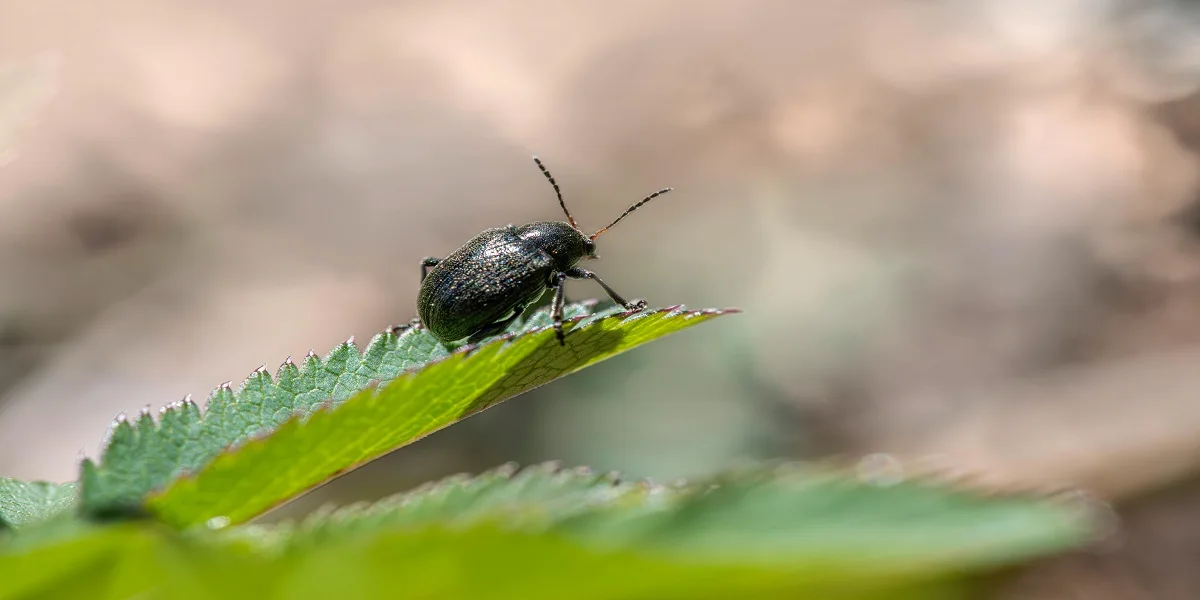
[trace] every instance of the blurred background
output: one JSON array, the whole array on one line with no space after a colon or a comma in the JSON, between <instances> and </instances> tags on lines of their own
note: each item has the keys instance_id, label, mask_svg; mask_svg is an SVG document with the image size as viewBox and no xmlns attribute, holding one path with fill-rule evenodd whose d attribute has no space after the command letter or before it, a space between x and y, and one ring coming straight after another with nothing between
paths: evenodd
<instances>
[{"instance_id":1,"label":"blurred background","mask_svg":"<svg viewBox=\"0 0 1200 600\"><path fill-rule=\"evenodd\" d=\"M324 502L378 498L452 472L553 459L661 479L699 475L750 458L887 458L979 473L996 485L1083 485L1118 506L1127 523L1119 545L1103 556L1070 557L1021 579L1020 598L1044 589L1091 598L1196 598L1200 577L1184 560L1200 552L1200 4L1183 0L884 0L434 1L110 0L104 3L0 1L0 475L59 481L75 479L79 453L95 456L112 417L180 399L312 350L323 354L352 333L360 340L413 317L421 257L444 256L484 227L562 217L531 156L544 158L584 228L597 228L654 188L677 188L602 237L595 270L619 291L657 306L742 307L746 312L664 340L508 402L344 477L279 512L293 515ZM574 281L567 292L576 299L604 296L596 286Z\"/></svg>"}]
</instances>

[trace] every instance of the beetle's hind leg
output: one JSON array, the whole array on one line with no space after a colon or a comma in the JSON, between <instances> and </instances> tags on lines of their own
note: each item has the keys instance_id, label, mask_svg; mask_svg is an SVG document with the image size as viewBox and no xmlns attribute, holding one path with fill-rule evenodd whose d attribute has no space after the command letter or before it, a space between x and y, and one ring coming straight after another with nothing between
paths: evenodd
<instances>
[{"instance_id":1,"label":"beetle's hind leg","mask_svg":"<svg viewBox=\"0 0 1200 600\"><path fill-rule=\"evenodd\" d=\"M425 257L421 263L421 281L423 282L427 276L429 268L435 266L440 263L442 259L431 257Z\"/></svg>"},{"instance_id":2,"label":"beetle's hind leg","mask_svg":"<svg viewBox=\"0 0 1200 600\"><path fill-rule=\"evenodd\" d=\"M410 329L419 329L421 325L419 318L413 318L411 321L405 324L400 324L389 326L387 331L397 336Z\"/></svg>"},{"instance_id":3,"label":"beetle's hind leg","mask_svg":"<svg viewBox=\"0 0 1200 600\"><path fill-rule=\"evenodd\" d=\"M422 325L419 318L415 318L406 324L400 324L391 326L387 329L394 335L399 335L405 331L411 329L419 329ZM421 283L425 280L427 276L429 268L435 266L441 262L441 259L433 257L425 257L421 263Z\"/></svg>"},{"instance_id":4,"label":"beetle's hind leg","mask_svg":"<svg viewBox=\"0 0 1200 600\"><path fill-rule=\"evenodd\" d=\"M575 279L589 279L593 280L602 287L612 300L626 309L631 311L644 309L647 303L643 300L638 300L631 302L627 301L594 273L585 269L574 267L564 273L565 276Z\"/></svg>"}]
</instances>

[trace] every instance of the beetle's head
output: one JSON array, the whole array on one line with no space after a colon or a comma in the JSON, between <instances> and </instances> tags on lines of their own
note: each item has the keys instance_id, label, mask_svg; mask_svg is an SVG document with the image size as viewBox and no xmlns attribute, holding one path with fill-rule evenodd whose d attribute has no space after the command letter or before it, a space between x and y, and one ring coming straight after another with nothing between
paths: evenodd
<instances>
[{"instance_id":1,"label":"beetle's head","mask_svg":"<svg viewBox=\"0 0 1200 600\"><path fill-rule=\"evenodd\" d=\"M581 260L594 256L595 242L579 230L566 222L556 221L541 221L518 227L518 234L525 242L530 249L544 252L552 258L559 269L565 270L573 266Z\"/></svg>"}]
</instances>

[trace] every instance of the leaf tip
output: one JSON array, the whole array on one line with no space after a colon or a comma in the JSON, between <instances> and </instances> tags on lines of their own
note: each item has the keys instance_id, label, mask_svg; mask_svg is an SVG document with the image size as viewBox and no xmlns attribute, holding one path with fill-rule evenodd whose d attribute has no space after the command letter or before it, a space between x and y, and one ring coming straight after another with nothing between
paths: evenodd
<instances>
[{"instance_id":1,"label":"leaf tip","mask_svg":"<svg viewBox=\"0 0 1200 600\"><path fill-rule=\"evenodd\" d=\"M137 428L142 431L147 432L155 427L155 419L153 418L150 405L145 405L140 409L137 421Z\"/></svg>"},{"instance_id":2,"label":"leaf tip","mask_svg":"<svg viewBox=\"0 0 1200 600\"><path fill-rule=\"evenodd\" d=\"M531 472L539 472L547 474L554 474L562 470L563 462L560 460L549 460L534 466L527 470Z\"/></svg>"},{"instance_id":3,"label":"leaf tip","mask_svg":"<svg viewBox=\"0 0 1200 600\"><path fill-rule=\"evenodd\" d=\"M639 489L645 491L651 491L660 485L650 478L646 477L642 477L634 481L633 485Z\"/></svg>"},{"instance_id":4,"label":"leaf tip","mask_svg":"<svg viewBox=\"0 0 1200 600\"><path fill-rule=\"evenodd\" d=\"M120 441L128 441L133 435L133 428L125 412L121 412L111 421L105 433L101 447L109 446Z\"/></svg>"},{"instance_id":5,"label":"leaf tip","mask_svg":"<svg viewBox=\"0 0 1200 600\"><path fill-rule=\"evenodd\" d=\"M81 451L79 454L81 474L80 481L85 487L88 486L89 482L97 476L97 467L94 461L88 457Z\"/></svg>"},{"instance_id":6,"label":"leaf tip","mask_svg":"<svg viewBox=\"0 0 1200 600\"><path fill-rule=\"evenodd\" d=\"M626 324L645 319L655 314L667 314L666 308L662 310L650 312L644 311L632 311L621 313L614 315L622 324Z\"/></svg>"},{"instance_id":7,"label":"leaf tip","mask_svg":"<svg viewBox=\"0 0 1200 600\"><path fill-rule=\"evenodd\" d=\"M509 461L495 468L495 474L499 477L507 479L510 478L519 471L519 464L513 461Z\"/></svg>"},{"instance_id":8,"label":"leaf tip","mask_svg":"<svg viewBox=\"0 0 1200 600\"><path fill-rule=\"evenodd\" d=\"M1079 522L1086 523L1090 528L1092 543L1103 543L1120 538L1122 526L1120 516L1115 507L1092 492L1078 488L1071 488L1058 490L1047 496L1051 501L1073 513Z\"/></svg>"},{"instance_id":9,"label":"leaf tip","mask_svg":"<svg viewBox=\"0 0 1200 600\"><path fill-rule=\"evenodd\" d=\"M210 530L218 530L227 527L231 523L231 519L227 516L216 516L209 519L205 522L205 526Z\"/></svg>"},{"instance_id":10,"label":"leaf tip","mask_svg":"<svg viewBox=\"0 0 1200 600\"><path fill-rule=\"evenodd\" d=\"M895 485L902 482L905 478L905 469L898 459L888 453L873 453L861 458L856 466L856 474L859 480L865 483L884 487Z\"/></svg>"}]
</instances>

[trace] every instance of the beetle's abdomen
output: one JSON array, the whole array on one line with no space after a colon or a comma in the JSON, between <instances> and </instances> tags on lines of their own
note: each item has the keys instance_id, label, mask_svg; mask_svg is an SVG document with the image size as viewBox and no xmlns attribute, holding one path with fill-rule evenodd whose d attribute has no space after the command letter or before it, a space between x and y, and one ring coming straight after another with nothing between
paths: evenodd
<instances>
[{"instance_id":1,"label":"beetle's abdomen","mask_svg":"<svg viewBox=\"0 0 1200 600\"><path fill-rule=\"evenodd\" d=\"M417 308L422 324L441 340L447 342L463 339L510 315L514 308L534 301L544 292L553 268L545 254L530 251L521 244L521 240L504 229L490 229L477 236L431 269L421 286Z\"/></svg>"}]
</instances>

